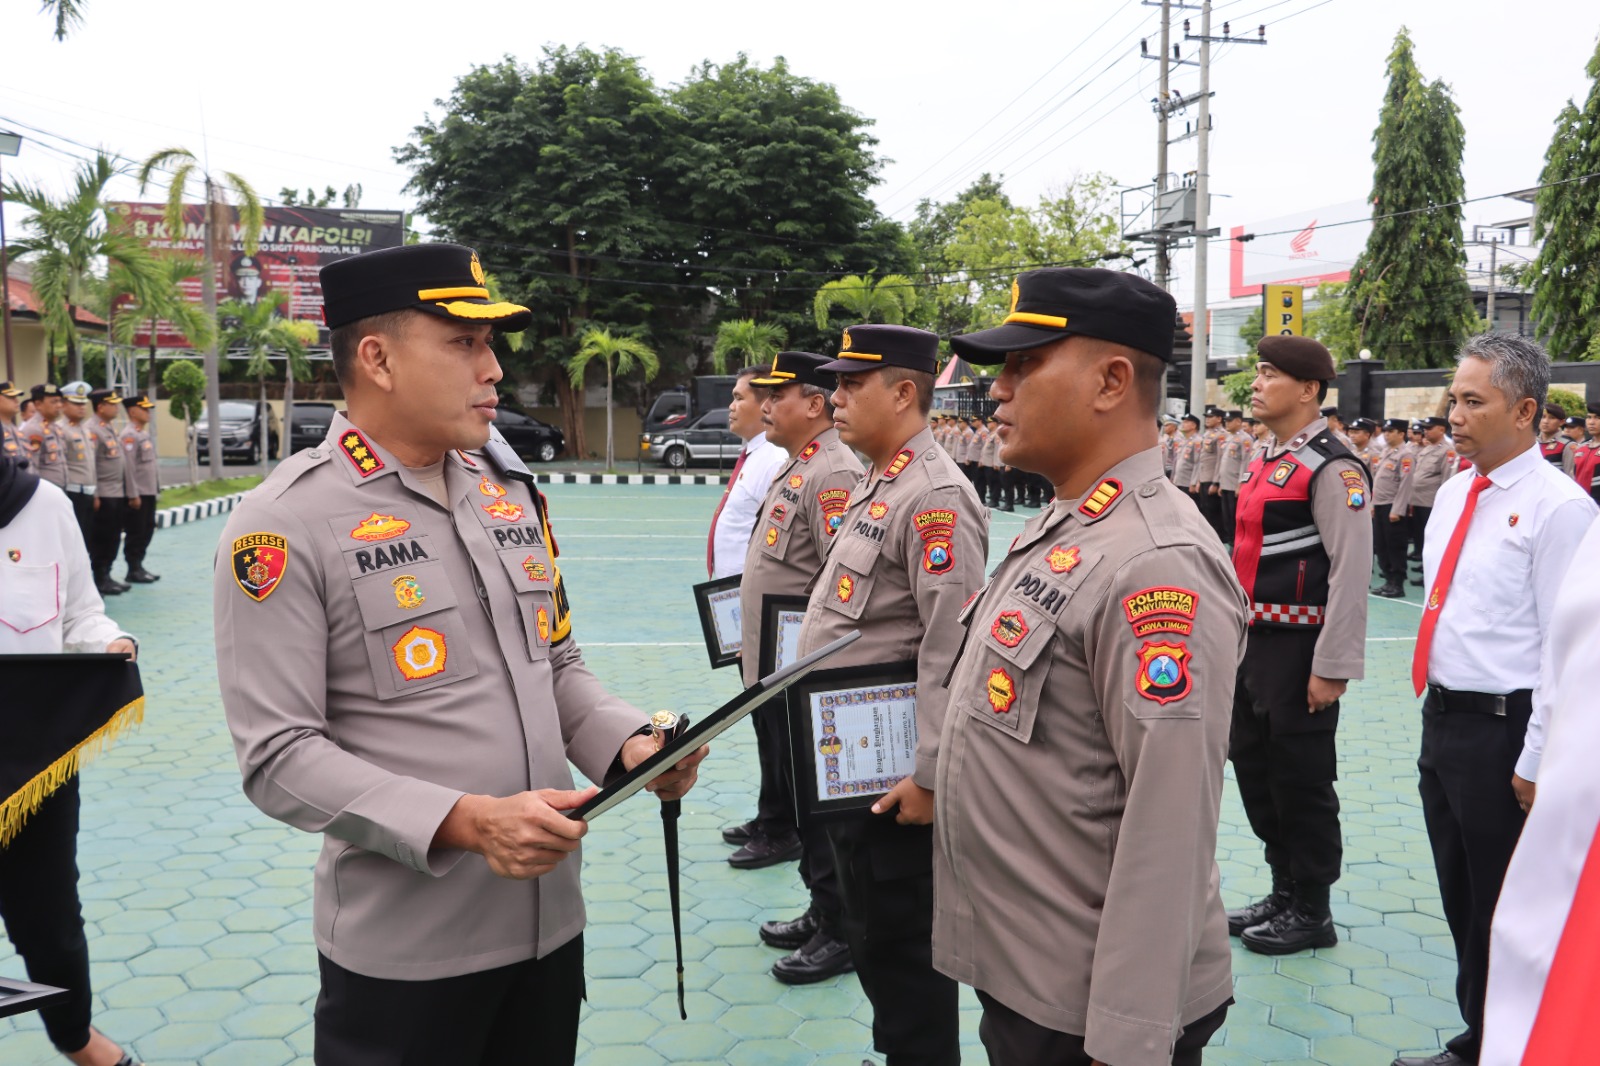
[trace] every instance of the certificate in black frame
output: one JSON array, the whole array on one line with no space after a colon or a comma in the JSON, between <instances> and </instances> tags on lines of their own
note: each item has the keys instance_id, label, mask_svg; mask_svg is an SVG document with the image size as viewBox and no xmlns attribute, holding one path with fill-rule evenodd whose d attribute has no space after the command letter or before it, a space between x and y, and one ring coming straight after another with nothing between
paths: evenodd
<instances>
[{"instance_id":1,"label":"certificate in black frame","mask_svg":"<svg viewBox=\"0 0 1600 1066\"><path fill-rule=\"evenodd\" d=\"M912 661L817 670L791 686L786 694L797 814L801 822L861 817L868 807L910 773L916 748L915 696L917 684L917 663ZM904 771L888 768L878 759L863 763L858 756L880 751L904 767ZM880 739L874 744L870 731Z\"/></svg>"},{"instance_id":2,"label":"certificate in black frame","mask_svg":"<svg viewBox=\"0 0 1600 1066\"><path fill-rule=\"evenodd\" d=\"M802 616L809 601L807 596L767 594L761 599L760 642L758 666L759 676L768 676L799 656L786 657L784 662L778 662L780 645L789 634L791 625L798 628L792 616L798 614Z\"/></svg>"},{"instance_id":3,"label":"certificate in black frame","mask_svg":"<svg viewBox=\"0 0 1600 1066\"><path fill-rule=\"evenodd\" d=\"M68 989L38 984L7 978L0 978L0 1018L11 1016L57 1004L71 996Z\"/></svg>"},{"instance_id":4,"label":"certificate in black frame","mask_svg":"<svg viewBox=\"0 0 1600 1066\"><path fill-rule=\"evenodd\" d=\"M738 596L742 575L734 575L693 585L693 592L697 610L712 669L721 668L738 662L740 655L740 635L737 630L737 613L730 618L724 607L731 602L738 609ZM730 635L723 627L731 625L734 630Z\"/></svg>"}]
</instances>

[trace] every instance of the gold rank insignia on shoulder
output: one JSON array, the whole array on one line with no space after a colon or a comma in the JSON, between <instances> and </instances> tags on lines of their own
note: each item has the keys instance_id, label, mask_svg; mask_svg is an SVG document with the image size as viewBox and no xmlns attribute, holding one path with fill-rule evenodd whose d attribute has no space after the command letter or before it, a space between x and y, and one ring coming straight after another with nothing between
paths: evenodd
<instances>
[{"instance_id":1,"label":"gold rank insignia on shoulder","mask_svg":"<svg viewBox=\"0 0 1600 1066\"><path fill-rule=\"evenodd\" d=\"M820 449L820 445L818 441L813 440L801 450L797 457L802 462L808 462L811 458L815 456Z\"/></svg>"},{"instance_id":2,"label":"gold rank insignia on shoulder","mask_svg":"<svg viewBox=\"0 0 1600 1066\"><path fill-rule=\"evenodd\" d=\"M340 447L363 478L382 469L385 465L358 431L351 429L342 434L339 440Z\"/></svg>"},{"instance_id":3,"label":"gold rank insignia on shoulder","mask_svg":"<svg viewBox=\"0 0 1600 1066\"><path fill-rule=\"evenodd\" d=\"M1106 478L1100 482L1078 507L1079 512L1091 519L1096 519L1106 512L1121 495L1124 489L1118 479Z\"/></svg>"},{"instance_id":4,"label":"gold rank insignia on shoulder","mask_svg":"<svg viewBox=\"0 0 1600 1066\"><path fill-rule=\"evenodd\" d=\"M910 449L903 449L894 456L882 475L884 480L892 480L898 476L914 458L914 452Z\"/></svg>"}]
</instances>

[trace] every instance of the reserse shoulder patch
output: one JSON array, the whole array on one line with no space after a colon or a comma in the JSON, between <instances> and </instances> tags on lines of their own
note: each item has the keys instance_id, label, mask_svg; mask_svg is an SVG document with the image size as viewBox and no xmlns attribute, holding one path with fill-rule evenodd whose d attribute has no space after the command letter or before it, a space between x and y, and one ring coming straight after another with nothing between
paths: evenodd
<instances>
[{"instance_id":1,"label":"reserse shoulder patch","mask_svg":"<svg viewBox=\"0 0 1600 1066\"><path fill-rule=\"evenodd\" d=\"M234 539L231 555L235 580L243 592L254 601L262 602L276 590L287 567L289 552L286 538L275 533L256 532Z\"/></svg>"}]
</instances>

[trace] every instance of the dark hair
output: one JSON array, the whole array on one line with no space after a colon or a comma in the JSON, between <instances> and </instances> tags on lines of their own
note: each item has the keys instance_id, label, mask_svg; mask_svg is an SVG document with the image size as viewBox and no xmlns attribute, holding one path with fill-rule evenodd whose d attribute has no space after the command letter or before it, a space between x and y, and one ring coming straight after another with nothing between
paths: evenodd
<instances>
[{"instance_id":1,"label":"dark hair","mask_svg":"<svg viewBox=\"0 0 1600 1066\"><path fill-rule=\"evenodd\" d=\"M1506 396L1508 407L1513 407L1524 399L1532 398L1538 407L1543 408L1547 400L1550 375L1550 357L1543 347L1531 339L1504 331L1490 331L1470 337L1462 347L1458 360L1476 358L1489 362L1491 369L1491 384Z\"/></svg>"},{"instance_id":2,"label":"dark hair","mask_svg":"<svg viewBox=\"0 0 1600 1066\"><path fill-rule=\"evenodd\" d=\"M1317 399L1320 404L1326 397L1329 390L1329 383L1325 381L1318 383L1318 392Z\"/></svg>"},{"instance_id":3,"label":"dark hair","mask_svg":"<svg viewBox=\"0 0 1600 1066\"><path fill-rule=\"evenodd\" d=\"M765 377L769 375L771 368L769 364L754 364L740 368L735 374L736 381L743 378L752 376Z\"/></svg>"},{"instance_id":4,"label":"dark hair","mask_svg":"<svg viewBox=\"0 0 1600 1066\"><path fill-rule=\"evenodd\" d=\"M890 387L902 381L911 381L915 387L920 412L925 416L931 411L935 376L931 373L893 365L877 367L885 384Z\"/></svg>"},{"instance_id":5,"label":"dark hair","mask_svg":"<svg viewBox=\"0 0 1600 1066\"><path fill-rule=\"evenodd\" d=\"M1135 383L1148 413L1158 416L1162 397L1163 378L1166 367L1165 362L1159 358L1137 349L1127 348L1135 373Z\"/></svg>"},{"instance_id":6,"label":"dark hair","mask_svg":"<svg viewBox=\"0 0 1600 1066\"><path fill-rule=\"evenodd\" d=\"M351 383L354 359L361 340L367 336L380 333L396 337L404 332L409 316L420 313L411 309L402 309L372 316L340 326L331 331L329 340L332 359L336 376L341 386L347 389Z\"/></svg>"}]
</instances>

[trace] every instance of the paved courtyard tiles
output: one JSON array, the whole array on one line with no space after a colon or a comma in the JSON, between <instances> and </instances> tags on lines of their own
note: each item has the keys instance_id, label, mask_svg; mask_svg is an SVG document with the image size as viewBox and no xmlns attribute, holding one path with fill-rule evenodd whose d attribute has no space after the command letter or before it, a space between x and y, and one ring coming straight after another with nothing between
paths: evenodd
<instances>
[{"instance_id":1,"label":"paved courtyard tiles","mask_svg":"<svg viewBox=\"0 0 1600 1066\"><path fill-rule=\"evenodd\" d=\"M311 935L310 873L319 842L267 819L244 800L217 696L209 604L211 563L225 519L217 517L159 532L148 559L163 580L110 600L109 611L142 640L147 720L85 770L80 865L93 964L96 1022L151 1063L262 1066L310 1062L316 957ZM753 735L741 725L718 741L681 820L688 1022L678 1021L658 815L647 801L636 801L596 822L584 845L588 991L578 1048L586 1066L697 1062L855 1066L870 1052L870 1010L852 974L804 988L786 988L766 974L777 954L756 942L758 920L796 915L806 902L791 866L742 873L727 866L718 831L751 813L756 785ZM1417 706L1406 685L1418 605L1372 599L1367 681L1354 685L1342 708L1339 792L1344 812L1345 876L1332 892L1339 946L1279 960L1235 950L1236 1004L1205 1057L1223 1066L1275 1063L1384 1066L1396 1052L1433 1050L1460 1025L1452 997L1453 962L1416 794ZM645 709L713 707L737 688L732 671L709 671L687 587L703 578L705 525L720 489L701 486L548 486L579 638L594 669L613 689ZM1224 798L1218 855L1226 901L1238 905L1269 887L1261 855L1230 784ZM0 1021L0 1064L58 1063L34 1015ZM982 1063L976 999L963 989L961 1022L965 1062ZM993 516L991 560L998 560L1027 513ZM20 962L0 938L0 973L21 976ZM262 633L260 655L272 656L271 633Z\"/></svg>"}]
</instances>

